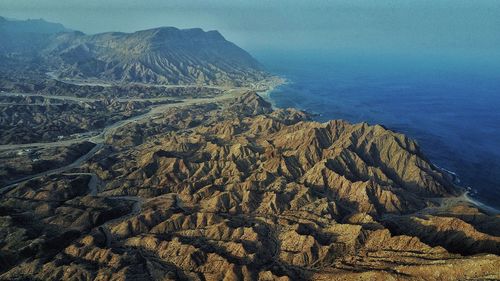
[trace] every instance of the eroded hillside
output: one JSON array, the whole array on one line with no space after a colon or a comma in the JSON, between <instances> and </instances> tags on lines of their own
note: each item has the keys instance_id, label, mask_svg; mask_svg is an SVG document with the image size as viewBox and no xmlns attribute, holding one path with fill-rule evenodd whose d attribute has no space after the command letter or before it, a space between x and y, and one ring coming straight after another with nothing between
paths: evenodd
<instances>
[{"instance_id":1,"label":"eroded hillside","mask_svg":"<svg viewBox=\"0 0 500 281\"><path fill-rule=\"evenodd\" d=\"M0 204L1 225L1 279L70 280L421 280L474 280L497 279L500 262L500 217L484 213L460 198L460 190L453 185L451 177L437 169L424 157L417 144L405 136L376 125L352 124L338 120L322 124L310 121L305 113L295 110L272 110L269 104L252 92L232 100L168 109L159 116L121 127L106 139L106 145L76 174L51 176L26 182L6 192Z\"/></svg>"},{"instance_id":2,"label":"eroded hillside","mask_svg":"<svg viewBox=\"0 0 500 281\"><path fill-rule=\"evenodd\" d=\"M140 83L170 85L212 85L249 86L269 76L249 53L227 40L217 30L205 31L199 28L181 29L173 27L163 27L129 33L111 32L89 35L76 31L68 30L61 25L38 20L28 20L24 21L10 20L0 17L0 35L3 39L0 43L0 71L3 75L16 73L15 78L30 77L41 77L48 73L50 77L81 83L90 82L95 84L132 83Z\"/></svg>"}]
</instances>

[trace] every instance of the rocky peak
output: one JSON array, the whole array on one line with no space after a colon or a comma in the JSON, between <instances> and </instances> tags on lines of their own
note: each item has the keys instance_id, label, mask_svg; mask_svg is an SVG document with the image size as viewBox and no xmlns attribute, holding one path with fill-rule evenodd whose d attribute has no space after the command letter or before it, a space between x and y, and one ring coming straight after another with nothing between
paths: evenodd
<instances>
[{"instance_id":1,"label":"rocky peak","mask_svg":"<svg viewBox=\"0 0 500 281\"><path fill-rule=\"evenodd\" d=\"M146 44L149 42L158 44L162 43L166 45L173 44L181 42L187 43L195 41L225 41L224 37L220 33L216 31L210 31L206 32L199 28L184 29L180 29L173 27L160 27L147 30L139 31L133 33L129 35L129 38L137 38L141 40L147 40L142 42Z\"/></svg>"}]
</instances>

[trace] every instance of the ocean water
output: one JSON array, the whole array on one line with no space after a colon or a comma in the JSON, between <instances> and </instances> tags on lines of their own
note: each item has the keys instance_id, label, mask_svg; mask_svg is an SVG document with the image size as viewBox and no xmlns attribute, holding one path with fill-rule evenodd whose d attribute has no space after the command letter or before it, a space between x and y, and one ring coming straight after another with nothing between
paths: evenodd
<instances>
[{"instance_id":1,"label":"ocean water","mask_svg":"<svg viewBox=\"0 0 500 281\"><path fill-rule=\"evenodd\" d=\"M353 122L365 121L371 124L381 124L392 130L406 134L417 141L428 158L436 165L457 174L461 185L472 189L472 197L485 204L500 209L500 62L475 57L465 58L460 56L426 55L357 54L341 53L332 55L298 54L262 54L257 57L270 71L287 79L289 83L278 87L271 92L269 96L274 105L281 108L293 107L317 114L315 119L321 122L332 119L343 119Z\"/></svg>"}]
</instances>

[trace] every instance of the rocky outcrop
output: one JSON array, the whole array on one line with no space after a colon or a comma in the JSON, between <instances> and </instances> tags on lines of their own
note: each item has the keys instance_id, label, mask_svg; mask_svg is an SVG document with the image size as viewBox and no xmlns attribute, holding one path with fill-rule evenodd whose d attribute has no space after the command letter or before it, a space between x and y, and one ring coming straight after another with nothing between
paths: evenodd
<instances>
[{"instance_id":1,"label":"rocky outcrop","mask_svg":"<svg viewBox=\"0 0 500 281\"><path fill-rule=\"evenodd\" d=\"M487 253L500 254L500 237L481 232L472 225L458 218L427 215L420 217L415 216L392 218L387 222L387 226L395 233L403 233L414 236L431 245L439 245L445 247L452 252L468 255L482 253ZM496 230L500 229L497 224Z\"/></svg>"},{"instance_id":2,"label":"rocky outcrop","mask_svg":"<svg viewBox=\"0 0 500 281\"><path fill-rule=\"evenodd\" d=\"M70 176L59 176L29 181L21 184L12 190L2 195L2 201L0 205L0 240L2 241L0 255L0 267L3 272L8 269L19 270L14 267L21 263L29 267L36 263L43 263L51 260L61 251L79 238L81 234L87 232L109 220L123 215L129 212L130 207L126 202L89 196L89 186L90 176L82 175L74 175ZM0 279L5 280L14 279L4 275Z\"/></svg>"}]
</instances>

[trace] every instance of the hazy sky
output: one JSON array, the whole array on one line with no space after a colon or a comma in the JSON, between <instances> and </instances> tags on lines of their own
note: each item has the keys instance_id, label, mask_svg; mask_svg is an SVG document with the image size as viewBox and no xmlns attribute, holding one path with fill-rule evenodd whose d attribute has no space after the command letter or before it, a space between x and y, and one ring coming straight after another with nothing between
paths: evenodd
<instances>
[{"instance_id":1,"label":"hazy sky","mask_svg":"<svg viewBox=\"0 0 500 281\"><path fill-rule=\"evenodd\" d=\"M289 50L311 49L316 50L358 49L388 50L417 50L423 52L437 50L455 52L467 51L486 54L498 52L500 44L500 0L376 0L334 0L330 1L314 0L305 1L291 0L253 0L249 1L233 0L210 1L206 0L120 0L0 0L0 15L17 19L39 18L62 23L68 27L88 33L95 33L109 31L131 31L160 26L174 26L182 28L200 27L206 30L217 29L228 39L247 49L257 51L282 49Z\"/></svg>"}]
</instances>

